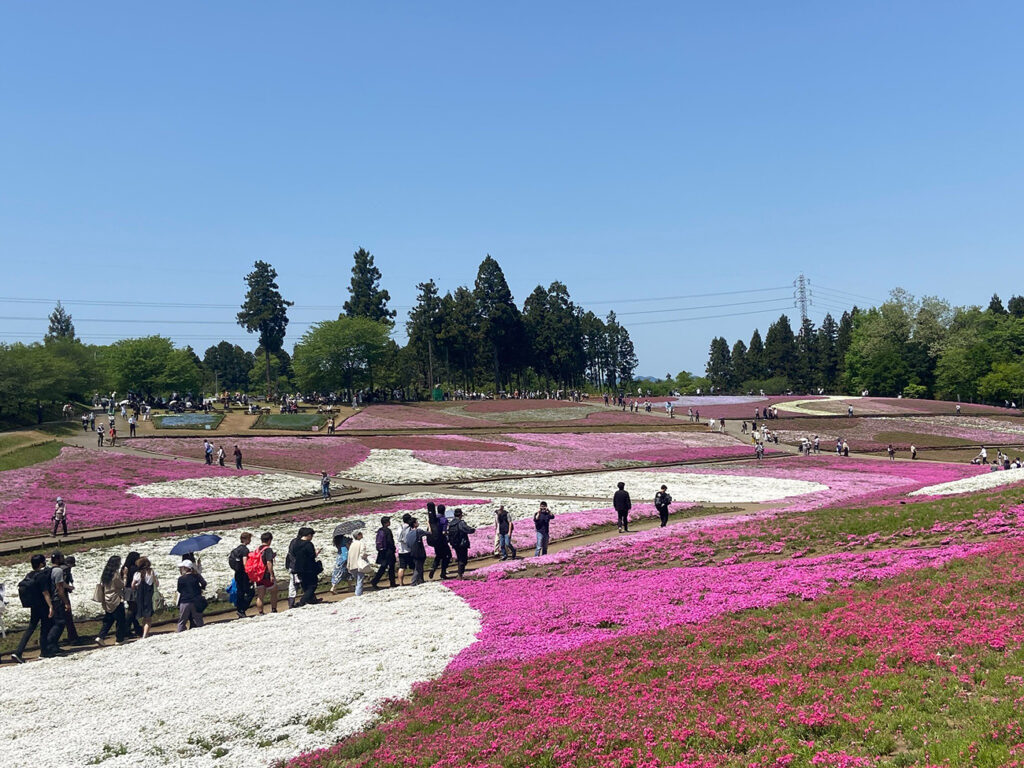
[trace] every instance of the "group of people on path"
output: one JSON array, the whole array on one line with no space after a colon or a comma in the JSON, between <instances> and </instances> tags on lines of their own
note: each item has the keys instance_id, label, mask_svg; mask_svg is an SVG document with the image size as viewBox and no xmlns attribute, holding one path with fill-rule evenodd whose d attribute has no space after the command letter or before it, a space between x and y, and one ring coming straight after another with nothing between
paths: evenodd
<instances>
[{"instance_id":1,"label":"group of people on path","mask_svg":"<svg viewBox=\"0 0 1024 768\"><path fill-rule=\"evenodd\" d=\"M226 453L223 446L214 447L213 443L208 439L204 439L203 448L203 457L207 465L213 465L215 456L218 465L222 467L226 466ZM233 450L233 458L236 470L242 470L242 452L236 443Z\"/></svg>"}]
</instances>

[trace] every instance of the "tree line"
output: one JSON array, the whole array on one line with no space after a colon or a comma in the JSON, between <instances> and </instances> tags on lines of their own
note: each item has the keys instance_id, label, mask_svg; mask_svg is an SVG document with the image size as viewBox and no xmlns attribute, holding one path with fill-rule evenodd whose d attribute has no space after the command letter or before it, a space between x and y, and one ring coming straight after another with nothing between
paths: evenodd
<instances>
[{"instance_id":1,"label":"tree line","mask_svg":"<svg viewBox=\"0 0 1024 768\"><path fill-rule=\"evenodd\" d=\"M712 339L706 369L706 382L721 392L818 392L854 394L867 390L871 395L995 402L1024 403L1024 297L1014 295L1005 306L998 295L993 295L987 307L975 306L953 307L945 300L931 295L918 299L899 287L880 306L864 309L853 306L837 322L829 313L817 329L808 319L795 332L786 314L770 325L763 341L757 329L748 344L738 340L730 347L724 336Z\"/></svg>"},{"instance_id":2,"label":"tree line","mask_svg":"<svg viewBox=\"0 0 1024 768\"><path fill-rule=\"evenodd\" d=\"M190 346L177 347L171 339L157 335L123 339L108 345L87 345L78 338L71 315L59 302L50 316L49 329L41 342L0 344L0 421L33 420L62 402L89 400L94 392L134 392L146 397L183 393L243 391L269 394L312 391L350 395L355 391L404 392L409 396L428 393L434 388L487 392L568 389L621 389L631 382L638 361L628 332L610 311L604 319L574 303L564 283L539 286L518 307L498 262L489 255L480 264L473 286L461 285L442 294L432 278L419 284L417 300L404 326L408 339L404 347L394 340L396 312L389 307L390 293L379 286L382 276L371 253L361 247L354 255L348 296L337 318L314 323L293 346L291 355L285 348L290 302L281 293L273 265L258 260L244 279L245 296L235 319L257 342L254 352L225 340L208 348L201 358Z\"/></svg>"}]
</instances>

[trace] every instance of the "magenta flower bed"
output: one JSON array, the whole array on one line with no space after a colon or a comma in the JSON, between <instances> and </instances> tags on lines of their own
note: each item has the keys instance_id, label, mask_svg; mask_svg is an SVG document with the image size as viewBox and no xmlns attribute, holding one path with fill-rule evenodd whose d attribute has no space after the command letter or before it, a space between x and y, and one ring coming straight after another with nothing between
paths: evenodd
<instances>
[{"instance_id":1,"label":"magenta flower bed","mask_svg":"<svg viewBox=\"0 0 1024 768\"><path fill-rule=\"evenodd\" d=\"M551 471L604 468L615 462L630 461L653 463L690 461L733 456L749 456L752 449L727 436L694 432L674 434L627 433L541 434L511 434L499 439L511 448L511 452L477 451L465 449L454 452L443 450L420 450L413 453L420 460L443 466ZM446 439L457 439L457 436L442 436Z\"/></svg>"},{"instance_id":2,"label":"magenta flower bed","mask_svg":"<svg viewBox=\"0 0 1024 768\"><path fill-rule=\"evenodd\" d=\"M318 473L325 471L332 475L344 469L349 469L364 460L369 454L369 449L357 438L331 437L326 436L310 437L283 436L279 437L247 437L214 444L223 447L227 455L227 463L233 464L233 447L238 445L243 455L243 466L253 465L271 467L303 472ZM145 438L132 441L132 447L163 454L199 459L203 458L203 438Z\"/></svg>"},{"instance_id":3,"label":"magenta flower bed","mask_svg":"<svg viewBox=\"0 0 1024 768\"><path fill-rule=\"evenodd\" d=\"M449 587L483 615L483 627L478 642L463 651L451 664L457 670L497 661L516 660L574 649L591 642L683 624L698 624L725 613L772 606L794 597L812 599L857 581L885 579L911 569L937 565L978 552L982 545L947 547L930 551L885 550L860 554L846 553L793 561L744 563L730 566L675 568L652 571L622 571L614 566L588 569L587 575L538 578L473 580L449 583Z\"/></svg>"},{"instance_id":4,"label":"magenta flower bed","mask_svg":"<svg viewBox=\"0 0 1024 768\"><path fill-rule=\"evenodd\" d=\"M398 405L372 405L353 415L337 426L337 430L386 430L410 428L465 427L474 427L487 426L488 422L473 418L447 413L439 407L418 407Z\"/></svg>"},{"instance_id":5,"label":"magenta flower bed","mask_svg":"<svg viewBox=\"0 0 1024 768\"><path fill-rule=\"evenodd\" d=\"M953 464L930 462L890 462L886 460L862 459L847 459L829 453L807 457L794 457L759 463L753 462L725 467L674 467L662 471L683 474L689 473L755 476L812 481L830 486L827 490L801 496L791 501L778 502L778 509L793 512L829 506L872 503L903 496L911 491L927 486L961 479L985 473L988 468L966 464Z\"/></svg>"},{"instance_id":6,"label":"magenta flower bed","mask_svg":"<svg viewBox=\"0 0 1024 768\"><path fill-rule=\"evenodd\" d=\"M67 504L69 529L98 527L212 511L260 501L252 499L149 499L128 495L127 490L136 485L189 478L239 474L236 470L198 464L146 458L113 452L105 452L66 447L56 459L24 468L0 473L0 536L4 537L49 532L55 499L61 495Z\"/></svg>"}]
</instances>

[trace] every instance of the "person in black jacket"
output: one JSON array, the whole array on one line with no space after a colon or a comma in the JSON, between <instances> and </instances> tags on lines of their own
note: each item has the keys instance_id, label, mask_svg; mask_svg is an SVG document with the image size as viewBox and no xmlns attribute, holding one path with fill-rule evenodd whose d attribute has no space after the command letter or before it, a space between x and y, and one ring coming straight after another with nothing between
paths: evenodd
<instances>
[{"instance_id":1,"label":"person in black jacket","mask_svg":"<svg viewBox=\"0 0 1024 768\"><path fill-rule=\"evenodd\" d=\"M381 519L381 525L376 534L375 544L377 553L376 562L379 566L376 574L370 582L371 587L379 589L378 582L386 571L389 578L389 586L393 588L396 584L396 572L395 568L396 552L396 547L393 533L390 529L390 517L384 515Z\"/></svg>"},{"instance_id":2,"label":"person in black jacket","mask_svg":"<svg viewBox=\"0 0 1024 768\"><path fill-rule=\"evenodd\" d=\"M655 494L654 501L654 505L659 514L661 527L667 526L672 497L668 494L666 485L662 485L659 492Z\"/></svg>"},{"instance_id":3,"label":"person in black jacket","mask_svg":"<svg viewBox=\"0 0 1024 768\"><path fill-rule=\"evenodd\" d=\"M293 569L301 584L303 593L297 604L301 606L318 602L315 595L319 574L322 570L322 565L318 559L319 551L315 549L311 541L315 532L312 528L304 527L298 531L298 539L293 542L292 554L293 562Z\"/></svg>"},{"instance_id":4,"label":"person in black jacket","mask_svg":"<svg viewBox=\"0 0 1024 768\"><path fill-rule=\"evenodd\" d=\"M631 501L629 493L625 489L625 484L620 481L617 485L618 489L613 496L613 507L617 513L618 521L618 529L619 533L628 532L628 514L631 508Z\"/></svg>"},{"instance_id":5,"label":"person in black jacket","mask_svg":"<svg viewBox=\"0 0 1024 768\"><path fill-rule=\"evenodd\" d=\"M469 534L475 533L475 529L467 524L463 519L463 511L457 507L454 511L454 519L448 529L448 539L456 554L458 578L462 579L468 560L468 552L470 544Z\"/></svg>"},{"instance_id":6,"label":"person in black jacket","mask_svg":"<svg viewBox=\"0 0 1024 768\"><path fill-rule=\"evenodd\" d=\"M180 575L177 584L179 615L179 619L177 623L177 632L185 631L188 624L194 627L202 627L204 623L203 612L206 603L201 592L208 586L203 577L195 572L193 562L184 559L179 566Z\"/></svg>"},{"instance_id":7,"label":"person in black jacket","mask_svg":"<svg viewBox=\"0 0 1024 768\"><path fill-rule=\"evenodd\" d=\"M253 598L253 589L245 569L245 563L250 551L249 547L252 537L250 532L243 532L240 536L240 544L230 552L228 558L229 566L232 570L237 590L236 607L236 612L239 618L244 618Z\"/></svg>"},{"instance_id":8,"label":"person in black jacket","mask_svg":"<svg viewBox=\"0 0 1024 768\"><path fill-rule=\"evenodd\" d=\"M436 570L440 567L440 578L445 581L448 577L447 569L452 558L452 553L447 538L447 520L442 521L444 505L440 505L436 509L433 502L428 502L426 506L428 514L428 522L429 534L426 542L431 545L435 554L432 567L429 573L429 578L433 580ZM441 516L437 515L440 508Z\"/></svg>"}]
</instances>

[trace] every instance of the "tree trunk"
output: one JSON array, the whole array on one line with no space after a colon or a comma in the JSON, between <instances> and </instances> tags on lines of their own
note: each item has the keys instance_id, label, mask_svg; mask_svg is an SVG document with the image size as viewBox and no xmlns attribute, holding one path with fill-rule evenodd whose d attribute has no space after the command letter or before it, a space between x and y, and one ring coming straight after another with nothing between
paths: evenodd
<instances>
[{"instance_id":1,"label":"tree trunk","mask_svg":"<svg viewBox=\"0 0 1024 768\"><path fill-rule=\"evenodd\" d=\"M264 345L266 372L267 394L266 396L268 401L271 399L271 385L270 362L270 357L269 350L266 345Z\"/></svg>"}]
</instances>

